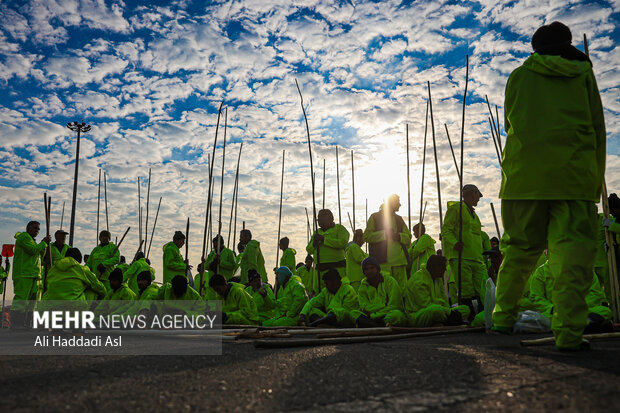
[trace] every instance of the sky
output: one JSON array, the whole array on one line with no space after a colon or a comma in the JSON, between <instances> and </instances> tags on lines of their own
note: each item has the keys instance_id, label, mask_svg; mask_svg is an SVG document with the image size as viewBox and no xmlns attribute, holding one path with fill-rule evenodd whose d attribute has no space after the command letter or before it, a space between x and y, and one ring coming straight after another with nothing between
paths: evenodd
<instances>
[{"instance_id":1,"label":"sky","mask_svg":"<svg viewBox=\"0 0 620 413\"><path fill-rule=\"evenodd\" d=\"M138 247L138 177L141 184L141 204L146 218L147 179L151 168L148 238L150 238L159 196L162 200L150 254L159 281L162 277L162 247L190 218L189 257L194 266L200 260L208 183L208 159L213 150L218 108L223 103L227 116L223 192L221 186L224 120L222 115L215 155L213 220L216 232L222 198L222 233L227 241L238 152L243 142L240 165L237 232L244 223L261 245L269 271L276 263L282 156L285 150L281 236L288 236L300 262L304 260L307 237L306 207L312 217L312 185L306 130L295 79L302 89L311 137L317 210L324 204L350 232L349 215L362 230L366 215L376 211L390 193L401 195L400 215L416 224L420 217L425 121L430 81L433 115L428 125L423 193L426 229L436 240L439 230L439 204L433 150L433 129L436 143L443 213L447 202L458 200L458 180L446 135L446 127L460 157L460 130L464 123L464 182L477 184L484 196L476 209L487 233L496 235L490 202L500 214L500 170L490 131L485 95L498 111L502 129L504 89L508 75L531 54L530 38L539 26L558 20L571 27L574 45L583 50L583 33L587 34L591 58L604 106L608 139L607 184L611 193L620 190L620 50L618 46L620 1L335 1L312 0L183 1L34 0L0 2L0 242L10 244L31 218L44 222L43 193L52 197L51 233L60 227L62 206L65 202L64 229L69 227L75 163L76 134L65 127L68 122L85 122L93 128L81 137L74 246L88 254L96 244L99 169L106 174L109 226L113 239L132 226L120 250L130 261ZM469 59L469 78L465 122L461 120L467 55ZM411 206L408 213L406 139L408 126ZM354 160L355 212L353 206L351 152ZM105 225L103 198L100 229ZM323 161L326 174L323 202Z\"/></svg>"}]
</instances>

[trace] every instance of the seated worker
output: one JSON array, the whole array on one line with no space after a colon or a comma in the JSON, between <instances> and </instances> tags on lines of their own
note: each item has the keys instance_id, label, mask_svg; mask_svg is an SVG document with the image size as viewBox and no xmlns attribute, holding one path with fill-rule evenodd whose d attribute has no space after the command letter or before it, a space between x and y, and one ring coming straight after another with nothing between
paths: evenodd
<instances>
[{"instance_id":1,"label":"seated worker","mask_svg":"<svg viewBox=\"0 0 620 413\"><path fill-rule=\"evenodd\" d=\"M421 265L421 269L412 276L407 283L405 290L405 307L409 327L429 327L436 324L453 325L461 325L464 319L468 319L470 312L469 307L465 305L450 308L443 284L443 275L446 271L447 261L445 257L437 255L431 255L425 265Z\"/></svg>"},{"instance_id":2,"label":"seated worker","mask_svg":"<svg viewBox=\"0 0 620 413\"><path fill-rule=\"evenodd\" d=\"M275 316L276 302L275 296L269 284L262 282L260 274L255 269L250 269L248 272L248 276L249 282L247 288L245 289L252 297L256 305L260 323Z\"/></svg>"},{"instance_id":3,"label":"seated worker","mask_svg":"<svg viewBox=\"0 0 620 413\"><path fill-rule=\"evenodd\" d=\"M256 325L259 321L258 311L255 303L252 297L244 288L242 284L227 282L224 276L220 274L213 274L209 281L209 286L222 298L222 320L224 324L247 325Z\"/></svg>"},{"instance_id":4,"label":"seated worker","mask_svg":"<svg viewBox=\"0 0 620 413\"><path fill-rule=\"evenodd\" d=\"M435 245L436 241L429 235L425 233L425 226L421 223L413 225L412 229L416 240L412 242L411 246L408 251L412 265L411 266L411 276L424 265L425 265L431 255L435 255Z\"/></svg>"},{"instance_id":5,"label":"seated worker","mask_svg":"<svg viewBox=\"0 0 620 413\"><path fill-rule=\"evenodd\" d=\"M360 309L363 314L357 318L356 323L358 327L406 326L406 318L400 288L397 281L391 275L383 275L378 261L372 257L368 257L362 263L362 267L365 277L362 281L358 293L358 298Z\"/></svg>"},{"instance_id":6,"label":"seated worker","mask_svg":"<svg viewBox=\"0 0 620 413\"><path fill-rule=\"evenodd\" d=\"M152 284L152 273L148 270L140 272L136 277L136 280L138 288L137 300L156 300L157 298L159 288L156 284Z\"/></svg>"},{"instance_id":7,"label":"seated worker","mask_svg":"<svg viewBox=\"0 0 620 413\"><path fill-rule=\"evenodd\" d=\"M65 252L64 258L58 258L55 263L50 269L47 276L47 289L41 298L44 300L64 300L81 301L101 299L105 296L107 292L104 285L89 268L80 264L82 260L82 255L79 249L75 248L68 248Z\"/></svg>"},{"instance_id":8,"label":"seated worker","mask_svg":"<svg viewBox=\"0 0 620 413\"><path fill-rule=\"evenodd\" d=\"M346 278L348 278L352 287L357 291L364 276L361 265L362 261L369 256L361 248L364 243L363 236L363 232L360 228L354 231L353 240L348 245L345 252L346 266Z\"/></svg>"},{"instance_id":9,"label":"seated worker","mask_svg":"<svg viewBox=\"0 0 620 413\"><path fill-rule=\"evenodd\" d=\"M312 297L317 293L318 286L314 279L315 270L313 266L314 259L311 255L307 255L305 261L305 265L300 266L296 270L296 275L301 279L302 283L306 289L308 295Z\"/></svg>"},{"instance_id":10,"label":"seated worker","mask_svg":"<svg viewBox=\"0 0 620 413\"><path fill-rule=\"evenodd\" d=\"M139 290L137 279L137 275L144 271L149 271L151 274L151 280L155 280L155 271L147 262L143 251L138 251L135 256L134 260L127 270L123 272L123 277L124 281L127 285L134 293L138 294ZM121 266L119 265L117 268Z\"/></svg>"},{"instance_id":11,"label":"seated worker","mask_svg":"<svg viewBox=\"0 0 620 413\"><path fill-rule=\"evenodd\" d=\"M280 267L276 269L276 274L280 287L277 299L277 304L274 317L263 322L263 326L294 326L298 325L299 314L308 300L308 296L305 288L292 273L288 267Z\"/></svg>"},{"instance_id":12,"label":"seated worker","mask_svg":"<svg viewBox=\"0 0 620 413\"><path fill-rule=\"evenodd\" d=\"M161 301L165 301L165 306L161 306L159 310L160 313L166 312L170 313L190 315L204 314L206 309L205 302L195 289L188 285L188 279L183 275L175 275L170 282L166 283L159 288L156 300Z\"/></svg>"},{"instance_id":13,"label":"seated worker","mask_svg":"<svg viewBox=\"0 0 620 413\"><path fill-rule=\"evenodd\" d=\"M597 277L594 275L591 286L585 298L588 306L588 323L584 331L587 333L610 331L614 328L611 323L612 313L611 309L605 305L607 305L605 297ZM535 310L539 312L544 316L550 319L554 316L554 308L552 300L552 296L555 282L549 267L549 261L539 267L534 274L531 281L531 292L530 297Z\"/></svg>"},{"instance_id":14,"label":"seated worker","mask_svg":"<svg viewBox=\"0 0 620 413\"><path fill-rule=\"evenodd\" d=\"M123 314L132 307L131 301L136 300L136 295L127 285L123 283L123 274L121 269L115 268L109 275L108 282L109 280L110 289L97 307L95 311L97 315L106 316L114 314Z\"/></svg>"},{"instance_id":15,"label":"seated worker","mask_svg":"<svg viewBox=\"0 0 620 413\"><path fill-rule=\"evenodd\" d=\"M204 262L197 265L197 269L198 273L196 274L195 279L196 291L198 291L202 298L206 300L219 300L217 294L209 285L210 276L214 273L210 271L203 271ZM204 274L204 284L202 280ZM232 278L227 281L233 281Z\"/></svg>"},{"instance_id":16,"label":"seated worker","mask_svg":"<svg viewBox=\"0 0 620 413\"><path fill-rule=\"evenodd\" d=\"M320 293L305 304L301 312L299 320L300 325L307 323L308 326L312 327L324 324L343 327L351 327L355 326L355 321L360 315L358 299L356 291L350 284L347 278L342 279L338 271L334 269L330 269L323 275L324 287Z\"/></svg>"}]
</instances>

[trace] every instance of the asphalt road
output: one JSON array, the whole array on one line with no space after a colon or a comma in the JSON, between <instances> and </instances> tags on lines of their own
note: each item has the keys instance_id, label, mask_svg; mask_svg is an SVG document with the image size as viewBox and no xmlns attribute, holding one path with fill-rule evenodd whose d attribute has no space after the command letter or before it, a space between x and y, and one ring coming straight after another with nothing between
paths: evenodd
<instances>
[{"instance_id":1,"label":"asphalt road","mask_svg":"<svg viewBox=\"0 0 620 413\"><path fill-rule=\"evenodd\" d=\"M579 353L559 353L551 346L524 348L519 346L520 336L508 337L470 333L456 336L438 336L388 342L287 349L255 349L251 343L225 343L221 356L0 356L2 396L0 400L0 411L208 411L337 411L341 412L422 411L452 412L465 411L620 411L620 340L596 341L591 351Z\"/></svg>"}]
</instances>

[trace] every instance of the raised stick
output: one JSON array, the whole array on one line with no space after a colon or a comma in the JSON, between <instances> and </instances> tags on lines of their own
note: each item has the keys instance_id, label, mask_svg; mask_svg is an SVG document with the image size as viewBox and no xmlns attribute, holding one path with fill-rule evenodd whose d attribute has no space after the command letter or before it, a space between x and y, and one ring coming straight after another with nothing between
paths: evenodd
<instances>
[{"instance_id":1,"label":"raised stick","mask_svg":"<svg viewBox=\"0 0 620 413\"><path fill-rule=\"evenodd\" d=\"M217 234L218 243L216 249L216 253L218 257L221 255L222 245L221 239L222 219L222 212L223 194L225 171L225 152L226 148L227 126L227 107L225 110L225 118L224 131L223 146L222 165L221 178L220 195L218 217L218 236ZM219 273L220 265L220 261L218 258L216 269L217 273Z\"/></svg>"},{"instance_id":2,"label":"raised stick","mask_svg":"<svg viewBox=\"0 0 620 413\"><path fill-rule=\"evenodd\" d=\"M336 146L336 156L337 176L337 183L338 203L338 208L339 224L341 224L341 198L340 194L339 175L339 161L338 150L338 146Z\"/></svg>"},{"instance_id":3,"label":"raised stick","mask_svg":"<svg viewBox=\"0 0 620 413\"><path fill-rule=\"evenodd\" d=\"M238 159L236 169L235 179L233 193L230 218L229 223L229 227L227 243L228 247L232 249L234 250L234 246L231 247L230 240L232 229L233 215L236 208L236 203L238 187L238 182L240 163L241 154L243 146L243 142L241 142L239 150Z\"/></svg>"},{"instance_id":4,"label":"raised stick","mask_svg":"<svg viewBox=\"0 0 620 413\"><path fill-rule=\"evenodd\" d=\"M323 188L322 205L322 209L325 209L325 198L326 178L326 161L324 157L323 166Z\"/></svg>"},{"instance_id":5,"label":"raised stick","mask_svg":"<svg viewBox=\"0 0 620 413\"><path fill-rule=\"evenodd\" d=\"M160 197L157 209L155 218L151 235L149 242L149 244L146 255L146 258L148 258L150 253L150 250L152 243L157 222L162 199L162 197Z\"/></svg>"},{"instance_id":6,"label":"raised stick","mask_svg":"<svg viewBox=\"0 0 620 413\"><path fill-rule=\"evenodd\" d=\"M62 209L61 218L60 228L62 231L63 227L64 217L65 205L65 201L63 201L63 205Z\"/></svg>"},{"instance_id":7,"label":"raised stick","mask_svg":"<svg viewBox=\"0 0 620 413\"><path fill-rule=\"evenodd\" d=\"M354 157L353 150L351 150L351 158L352 188L352 193L353 201L352 205L353 221L353 231L355 231L355 216L356 218L355 209L355 184L354 163Z\"/></svg>"},{"instance_id":8,"label":"raised stick","mask_svg":"<svg viewBox=\"0 0 620 413\"><path fill-rule=\"evenodd\" d=\"M460 165L459 186L460 184L459 193L459 243L462 244L463 234L462 209L463 207L463 187L464 167L463 163L464 155L464 130L465 120L466 100L468 84L468 75L469 71L468 58L468 54L466 57L466 78L464 94L463 98L462 111L461 145L460 148ZM460 306L462 302L462 282L461 278L462 272L462 248L460 248L458 256L458 302Z\"/></svg>"},{"instance_id":9,"label":"raised stick","mask_svg":"<svg viewBox=\"0 0 620 413\"><path fill-rule=\"evenodd\" d=\"M98 190L98 197L97 210L96 231L96 245L100 244L99 243L99 234L100 214L100 206L101 178L101 169L99 169Z\"/></svg>"},{"instance_id":10,"label":"raised stick","mask_svg":"<svg viewBox=\"0 0 620 413\"><path fill-rule=\"evenodd\" d=\"M493 216L496 229L499 241L500 239L501 241L501 235L496 214L495 207L494 209L494 205L491 201L490 205L492 210L492 214Z\"/></svg>"},{"instance_id":11,"label":"raised stick","mask_svg":"<svg viewBox=\"0 0 620 413\"><path fill-rule=\"evenodd\" d=\"M149 210L150 198L151 176L151 168L149 168L149 178L147 190L146 214L146 217L144 231L144 244L146 250L148 235Z\"/></svg>"},{"instance_id":12,"label":"raised stick","mask_svg":"<svg viewBox=\"0 0 620 413\"><path fill-rule=\"evenodd\" d=\"M457 174L460 180L460 171L455 155L452 143L450 137L449 132L447 126L447 124L444 124L447 136L449 143L450 148L454 163Z\"/></svg>"},{"instance_id":13,"label":"raised stick","mask_svg":"<svg viewBox=\"0 0 620 413\"><path fill-rule=\"evenodd\" d=\"M407 173L407 180L408 202L408 227L410 231L411 229L411 198L410 175L410 171L409 148L409 131L408 124L406 124L406 161L407 163L406 167Z\"/></svg>"},{"instance_id":14,"label":"raised stick","mask_svg":"<svg viewBox=\"0 0 620 413\"><path fill-rule=\"evenodd\" d=\"M107 192L107 175L104 171L104 197L105 209L106 225L106 229L109 233L109 220L108 211Z\"/></svg>"},{"instance_id":15,"label":"raised stick","mask_svg":"<svg viewBox=\"0 0 620 413\"><path fill-rule=\"evenodd\" d=\"M142 209L141 204L140 183L140 177L138 177L138 211L139 227L138 225L139 233L139 241L142 241Z\"/></svg>"},{"instance_id":16,"label":"raised stick","mask_svg":"<svg viewBox=\"0 0 620 413\"><path fill-rule=\"evenodd\" d=\"M283 201L283 185L284 177L285 155L285 150L283 150L282 155L281 183L280 192L279 213L278 224L277 243L277 247L276 260L275 267L279 267L279 257L280 249L279 245L281 230L282 203ZM276 280L276 285L280 284ZM277 293L278 288L275 288Z\"/></svg>"}]
</instances>

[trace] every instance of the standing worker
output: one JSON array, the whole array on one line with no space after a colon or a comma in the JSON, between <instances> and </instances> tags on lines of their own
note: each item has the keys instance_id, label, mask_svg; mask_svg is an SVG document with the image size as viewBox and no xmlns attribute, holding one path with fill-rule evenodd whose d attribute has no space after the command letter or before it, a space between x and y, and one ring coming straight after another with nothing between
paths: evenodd
<instances>
[{"instance_id":1,"label":"standing worker","mask_svg":"<svg viewBox=\"0 0 620 413\"><path fill-rule=\"evenodd\" d=\"M318 227L312 236L306 248L307 254L314 254L315 261L317 262L317 275L315 281L322 280L323 275L331 269L336 269L342 278L346 277L346 267L345 252L349 239L349 233L345 227L334 222L333 213L328 209L323 209L318 212L317 219ZM323 286L318 285L314 288L320 293Z\"/></svg>"},{"instance_id":2,"label":"standing worker","mask_svg":"<svg viewBox=\"0 0 620 413\"><path fill-rule=\"evenodd\" d=\"M111 242L111 235L108 230L101 231L99 236L100 244L94 248L88 258L86 264L92 272L96 274L98 278L104 285L109 292L111 288L108 279L112 271L120 261L120 253L115 244Z\"/></svg>"},{"instance_id":3,"label":"standing worker","mask_svg":"<svg viewBox=\"0 0 620 413\"><path fill-rule=\"evenodd\" d=\"M53 265L59 260L65 257L66 251L72 247L66 243L66 236L68 233L62 230L57 230L54 235L55 237L55 242L52 243L50 247L51 254L52 264Z\"/></svg>"},{"instance_id":4,"label":"standing worker","mask_svg":"<svg viewBox=\"0 0 620 413\"><path fill-rule=\"evenodd\" d=\"M256 270L261 276L261 281L267 284L268 280L265 267L265 262L264 257L260 248L260 244L257 240L253 240L251 231L247 229L243 229L240 233L240 239L239 246L239 250L242 254L239 262L240 270L241 284L248 284L248 271L252 269Z\"/></svg>"},{"instance_id":5,"label":"standing worker","mask_svg":"<svg viewBox=\"0 0 620 413\"><path fill-rule=\"evenodd\" d=\"M183 259L180 250L185 244L186 236L180 231L175 231L173 237L173 241L168 243L163 246L163 284L170 283L175 276L180 275L186 277L186 270L192 268L187 261Z\"/></svg>"},{"instance_id":6,"label":"standing worker","mask_svg":"<svg viewBox=\"0 0 620 413\"><path fill-rule=\"evenodd\" d=\"M559 21L537 29L532 38L533 54L510 75L506 88L505 111L507 138L502 165L503 173L500 194L502 201L502 219L505 232L501 244L504 260L499 273L493 317L493 331L509 334L517 318L520 299L527 279L548 242L549 268L554 281L552 297L553 308L552 327L558 349L576 351L589 349L589 342L583 339L583 331L588 322L588 307L585 298L591 285L596 252L597 228L596 202L600 200L605 169L606 137L602 104L589 57L571 45L572 36L569 28Z\"/></svg>"},{"instance_id":7,"label":"standing worker","mask_svg":"<svg viewBox=\"0 0 620 413\"><path fill-rule=\"evenodd\" d=\"M383 270L384 274L388 274L398 281L400 288L404 289L408 279L407 272L407 268L410 267L409 259L407 250L411 242L411 234L402 217L396 214L401 207L399 195L394 194L389 196L387 200L381 207L379 212L374 213L369 217L365 231L363 235L363 240L368 243L369 255L377 260Z\"/></svg>"}]
</instances>

